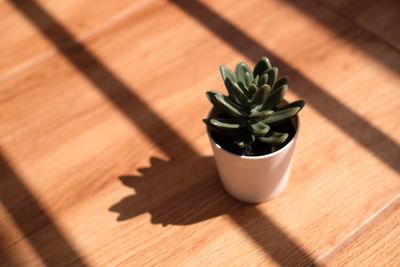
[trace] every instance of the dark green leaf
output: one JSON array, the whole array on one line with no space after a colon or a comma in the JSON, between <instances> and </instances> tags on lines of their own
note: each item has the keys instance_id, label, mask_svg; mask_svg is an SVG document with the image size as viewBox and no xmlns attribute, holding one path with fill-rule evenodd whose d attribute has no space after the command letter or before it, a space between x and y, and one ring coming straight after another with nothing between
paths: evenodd
<instances>
[{"instance_id":1,"label":"dark green leaf","mask_svg":"<svg viewBox=\"0 0 400 267\"><path fill-rule=\"evenodd\" d=\"M285 121L291 118L297 114L299 112L301 108L299 107L290 107L292 108L282 109L284 110L275 111L274 113L264 120L263 121L263 122L271 125L272 124L277 124Z\"/></svg>"},{"instance_id":2,"label":"dark green leaf","mask_svg":"<svg viewBox=\"0 0 400 267\"><path fill-rule=\"evenodd\" d=\"M256 85L254 84L253 84L248 88L250 95L251 96L252 96L256 93L258 89Z\"/></svg>"},{"instance_id":3,"label":"dark green leaf","mask_svg":"<svg viewBox=\"0 0 400 267\"><path fill-rule=\"evenodd\" d=\"M235 83L229 78L225 79L225 85L231 98L233 97L238 100L240 104L244 106L248 106L249 104L248 98L244 91Z\"/></svg>"},{"instance_id":4,"label":"dark green leaf","mask_svg":"<svg viewBox=\"0 0 400 267\"><path fill-rule=\"evenodd\" d=\"M269 75L268 76L267 84L270 85L271 88L273 88L275 83L277 79L278 73L278 69L275 67L274 67L270 69L265 73Z\"/></svg>"},{"instance_id":5,"label":"dark green leaf","mask_svg":"<svg viewBox=\"0 0 400 267\"><path fill-rule=\"evenodd\" d=\"M238 129L244 127L246 124L241 121L237 119L216 118L211 118L213 119L210 119L210 123L215 126L219 128L228 130L233 129Z\"/></svg>"},{"instance_id":6,"label":"dark green leaf","mask_svg":"<svg viewBox=\"0 0 400 267\"><path fill-rule=\"evenodd\" d=\"M223 79L225 81L226 78L230 78L232 81L236 83L237 81L236 75L228 68L226 66L222 65L220 67L220 72Z\"/></svg>"},{"instance_id":7,"label":"dark green leaf","mask_svg":"<svg viewBox=\"0 0 400 267\"><path fill-rule=\"evenodd\" d=\"M271 110L259 111L255 109L254 108L249 116L250 119L256 121L262 121L268 118L274 111Z\"/></svg>"},{"instance_id":8,"label":"dark green leaf","mask_svg":"<svg viewBox=\"0 0 400 267\"><path fill-rule=\"evenodd\" d=\"M215 96L216 95L222 95L221 93L214 91L210 91L206 92L206 95L208 99L213 105L214 106L218 106L218 101L216 101Z\"/></svg>"},{"instance_id":9,"label":"dark green leaf","mask_svg":"<svg viewBox=\"0 0 400 267\"><path fill-rule=\"evenodd\" d=\"M257 85L258 85L258 84L260 77L258 74L257 76L255 76L254 80L254 84Z\"/></svg>"},{"instance_id":10,"label":"dark green leaf","mask_svg":"<svg viewBox=\"0 0 400 267\"><path fill-rule=\"evenodd\" d=\"M211 123L211 119L203 119L203 121L207 126L210 130L220 133L224 135L231 136L239 136L244 134L247 130L243 128L233 129L224 129L216 126Z\"/></svg>"},{"instance_id":11,"label":"dark green leaf","mask_svg":"<svg viewBox=\"0 0 400 267\"><path fill-rule=\"evenodd\" d=\"M276 82L274 85L273 90L277 89L278 88L283 85L287 85L289 81L288 78L289 77L283 77L281 78L277 81Z\"/></svg>"},{"instance_id":12,"label":"dark green leaf","mask_svg":"<svg viewBox=\"0 0 400 267\"><path fill-rule=\"evenodd\" d=\"M253 133L257 136L263 136L270 130L270 126L260 121L255 123L250 126Z\"/></svg>"},{"instance_id":13,"label":"dark green leaf","mask_svg":"<svg viewBox=\"0 0 400 267\"><path fill-rule=\"evenodd\" d=\"M262 142L272 144L280 144L285 142L289 135L286 133L282 133L270 131L271 132L268 132L266 136L260 137L258 137L258 141L259 140Z\"/></svg>"},{"instance_id":14,"label":"dark green leaf","mask_svg":"<svg viewBox=\"0 0 400 267\"><path fill-rule=\"evenodd\" d=\"M266 101L262 107L262 110L269 110L274 108L283 98L287 90L287 85L282 85L282 86L275 90L270 93Z\"/></svg>"},{"instance_id":15,"label":"dark green leaf","mask_svg":"<svg viewBox=\"0 0 400 267\"><path fill-rule=\"evenodd\" d=\"M253 72L254 76L260 75L259 76L272 67L267 57L262 57L256 65Z\"/></svg>"},{"instance_id":16,"label":"dark green leaf","mask_svg":"<svg viewBox=\"0 0 400 267\"><path fill-rule=\"evenodd\" d=\"M245 75L245 81L247 88L251 85L253 84L254 80L253 74L251 72L247 72Z\"/></svg>"},{"instance_id":17,"label":"dark green leaf","mask_svg":"<svg viewBox=\"0 0 400 267\"><path fill-rule=\"evenodd\" d=\"M253 74L251 70L247 64L243 62L240 62L237 66L235 71L237 79L239 85L241 84L247 88L249 86L246 86L246 73L250 73L248 74L251 75L251 79L254 80L254 78Z\"/></svg>"},{"instance_id":18,"label":"dark green leaf","mask_svg":"<svg viewBox=\"0 0 400 267\"><path fill-rule=\"evenodd\" d=\"M246 87L245 83L244 83L240 81L238 81L237 86L238 84L239 88L241 88L242 91L247 95L248 95L248 89Z\"/></svg>"},{"instance_id":19,"label":"dark green leaf","mask_svg":"<svg viewBox=\"0 0 400 267\"><path fill-rule=\"evenodd\" d=\"M278 111L281 110L294 107L299 107L301 109L304 107L305 103L305 101L303 100L298 100L296 101L295 101L291 103L279 108Z\"/></svg>"},{"instance_id":20,"label":"dark green leaf","mask_svg":"<svg viewBox=\"0 0 400 267\"><path fill-rule=\"evenodd\" d=\"M242 113L240 109L238 109L234 103L228 98L225 97L219 94L215 94L214 97L218 104L218 105L222 111L223 111L234 117L241 118L241 117L245 117L246 115Z\"/></svg>"},{"instance_id":21,"label":"dark green leaf","mask_svg":"<svg viewBox=\"0 0 400 267\"><path fill-rule=\"evenodd\" d=\"M264 84L261 88L258 88L258 89L251 100L251 105L258 105L263 104L266 100L271 89L269 85Z\"/></svg>"},{"instance_id":22,"label":"dark green leaf","mask_svg":"<svg viewBox=\"0 0 400 267\"><path fill-rule=\"evenodd\" d=\"M267 84L268 80L268 74L266 73L264 74L262 74L260 79L259 80L258 86L263 86L261 85Z\"/></svg>"}]
</instances>

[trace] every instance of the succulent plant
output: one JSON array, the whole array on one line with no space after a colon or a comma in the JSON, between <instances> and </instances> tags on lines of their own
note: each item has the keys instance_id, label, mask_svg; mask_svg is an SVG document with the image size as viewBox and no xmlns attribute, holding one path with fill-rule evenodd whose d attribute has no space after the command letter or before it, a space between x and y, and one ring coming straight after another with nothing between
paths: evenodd
<instances>
[{"instance_id":1,"label":"succulent plant","mask_svg":"<svg viewBox=\"0 0 400 267\"><path fill-rule=\"evenodd\" d=\"M288 77L278 78L278 69L272 66L267 57L262 57L252 71L245 62L240 62L236 67L235 73L224 66L220 66L220 72L224 81L228 94L227 96L215 91L208 91L206 95L216 110L210 118L204 119L204 121L210 130L232 138L234 143L242 149L244 155L252 155L252 146L257 140L263 143L274 145L284 143L290 134L274 131L274 126L282 124L293 117L301 110L305 103L303 100L296 101L281 107L279 105L283 99L288 87Z\"/></svg>"}]
</instances>

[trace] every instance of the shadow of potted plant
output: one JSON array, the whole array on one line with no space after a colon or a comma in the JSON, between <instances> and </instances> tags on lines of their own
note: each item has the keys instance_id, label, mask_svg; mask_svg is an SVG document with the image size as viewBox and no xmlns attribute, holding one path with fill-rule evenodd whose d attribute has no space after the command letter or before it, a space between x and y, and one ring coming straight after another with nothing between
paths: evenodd
<instances>
[{"instance_id":1,"label":"shadow of potted plant","mask_svg":"<svg viewBox=\"0 0 400 267\"><path fill-rule=\"evenodd\" d=\"M238 63L234 73L225 66L220 67L221 74L228 92L227 96L215 91L207 91L207 96L213 106L208 116L204 121L207 125L209 138L214 154L215 160L222 183L227 191L236 198L244 202L257 203L268 200L278 195L285 189L288 182L294 148L300 127L298 113L305 103L302 99L289 104L283 99L288 87L288 77L278 78L278 69L272 66L267 57L262 57L252 71L245 62Z\"/></svg>"}]
</instances>

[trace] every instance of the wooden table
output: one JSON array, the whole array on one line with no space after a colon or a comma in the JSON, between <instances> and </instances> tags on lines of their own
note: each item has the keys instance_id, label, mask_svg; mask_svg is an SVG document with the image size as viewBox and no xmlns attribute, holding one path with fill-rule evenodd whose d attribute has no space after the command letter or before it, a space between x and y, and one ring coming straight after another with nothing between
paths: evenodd
<instances>
[{"instance_id":1,"label":"wooden table","mask_svg":"<svg viewBox=\"0 0 400 267\"><path fill-rule=\"evenodd\" d=\"M0 266L303 266L327 264L331 266L400 266L400 115L400 1L353 1L349 0L263 1L194 1L130 0L110 1L68 0L4 1L0 2L0 133L1 146L0 209ZM301 113L301 132L295 152L293 170L288 188L280 197L261 205L247 205L234 200L225 193L220 185L202 120L211 108L204 95L206 89L224 90L218 72L220 63L233 67L240 59L253 63L264 54L291 79L287 100L306 99L307 105Z\"/></svg>"}]
</instances>

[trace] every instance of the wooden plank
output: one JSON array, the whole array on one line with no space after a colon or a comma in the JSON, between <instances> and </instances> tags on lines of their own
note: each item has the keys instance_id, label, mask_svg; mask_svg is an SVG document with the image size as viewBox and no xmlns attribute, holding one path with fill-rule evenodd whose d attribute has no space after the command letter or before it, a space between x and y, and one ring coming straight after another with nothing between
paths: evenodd
<instances>
[{"instance_id":1,"label":"wooden plank","mask_svg":"<svg viewBox=\"0 0 400 267\"><path fill-rule=\"evenodd\" d=\"M375 223L369 227L366 232L359 237L342 250L327 266L361 266L367 264L371 266L397 266L400 262L400 249L399 245L400 241L400 205L397 205L394 210L382 217Z\"/></svg>"},{"instance_id":2,"label":"wooden plank","mask_svg":"<svg viewBox=\"0 0 400 267\"><path fill-rule=\"evenodd\" d=\"M337 12L364 29L381 38L395 47L400 51L400 30L398 25L400 25L400 2L395 0L372 1L372 0L354 2L349 0L331 1L333 0L323 0L322 2Z\"/></svg>"},{"instance_id":3,"label":"wooden plank","mask_svg":"<svg viewBox=\"0 0 400 267\"><path fill-rule=\"evenodd\" d=\"M344 12L332 6L336 6L336 2L331 6L323 1L315 1L313 4L308 1L284 1L288 4L325 29L330 31L333 35L345 42L351 43L358 51L367 54L378 62L392 71L399 73L400 69L399 65L391 59L379 52L381 50L375 50L373 46L367 44L373 42L378 42L384 47L389 50L399 52L397 37L392 36L399 36L399 31L397 26L399 17L399 8L398 4L384 4L379 7L381 2L369 5L367 2L357 3L349 2L348 6L344 8ZM365 5L367 10L371 6L370 14L377 12L371 18L366 15L365 22L357 22L351 15L347 16L348 10L359 10L358 7ZM370 26L367 20L372 21L378 20L382 21L391 26L376 26L383 23L369 23L374 26ZM336 20L329 19L329 17L336 17ZM391 36L389 39L385 38L386 35ZM344 1L338 1L339 4ZM382 33L386 31L390 33ZM390 6L389 11L387 6ZM393 15L388 15L389 12Z\"/></svg>"},{"instance_id":4,"label":"wooden plank","mask_svg":"<svg viewBox=\"0 0 400 267\"><path fill-rule=\"evenodd\" d=\"M33 25L22 15L16 9L14 5L22 5L31 12L36 12L34 5L28 1L13 0L13 1L0 1L0 30L2 37L0 44L0 81L9 77L22 69L32 66L37 62L44 60L56 52L56 50L53 43L49 42L42 32ZM142 0L133 2L127 0L119 1L110 5L108 1L96 1L96 5L91 1L81 1L77 0L67 1L53 1L43 0L37 2L59 23L80 40L92 38L100 31L122 20L127 16L135 13L139 13L150 4L153 4L151 0ZM50 25L43 23L43 31L55 35L60 34Z\"/></svg>"},{"instance_id":5,"label":"wooden plank","mask_svg":"<svg viewBox=\"0 0 400 267\"><path fill-rule=\"evenodd\" d=\"M12 180L19 179L43 207L68 242L89 265L225 265L273 265L304 264L321 259L343 243L399 196L400 184L397 168L398 150L393 144L399 143L398 119L392 114L399 109L399 77L373 58L358 50L291 6L278 1L248 1L232 6L226 0L186 7L180 2L159 7L149 7L144 17L134 16L85 44L89 48L73 47L19 74L0 86L1 144L5 159L12 165L18 178L7 175L1 180L0 195L15 190ZM222 63L231 66L242 58L254 60L261 52L266 53L293 77L288 99L305 98L309 105L302 111L302 129L295 156L295 163L289 187L281 197L267 203L255 206L242 204L225 195L219 183L202 121L210 106L203 95L207 88L223 88L216 68ZM8 235L5 252L22 251L17 261L23 265L38 264L47 256L47 263L57 264L64 259L57 251L46 245L33 252L23 248L34 240L57 241L57 236L28 212L29 206L23 198L9 198L1 204L9 211L0 214L1 221L10 222L16 217L25 219L30 234L21 240L16 233ZM400 56L373 39L365 44L362 33L353 34L348 24L339 22L340 27L351 36L353 41L375 49L394 64L398 64ZM310 8L316 8L326 20L338 21L336 17L308 1ZM269 16L265 16L265 10L276 10ZM228 37L215 35L223 31ZM284 31L275 29L285 24Z\"/></svg>"}]
</instances>

